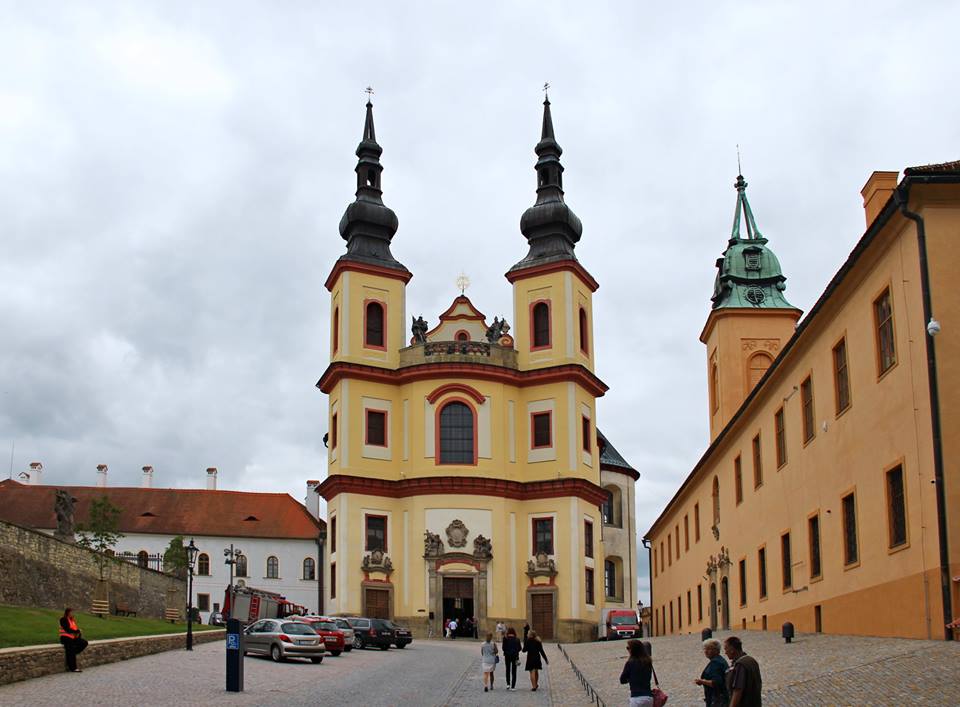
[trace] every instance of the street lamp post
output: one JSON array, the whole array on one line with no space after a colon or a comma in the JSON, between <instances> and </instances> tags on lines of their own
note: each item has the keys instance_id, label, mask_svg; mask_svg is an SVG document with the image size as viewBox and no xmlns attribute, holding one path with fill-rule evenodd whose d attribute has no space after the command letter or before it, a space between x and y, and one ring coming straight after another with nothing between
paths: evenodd
<instances>
[{"instance_id":1,"label":"street lamp post","mask_svg":"<svg viewBox=\"0 0 960 707\"><path fill-rule=\"evenodd\" d=\"M193 537L186 549L187 554L188 574L187 622L186 650L192 651L193 647L193 643L192 620L193 616L192 593L192 587L194 568L199 550L196 546Z\"/></svg>"},{"instance_id":2,"label":"street lamp post","mask_svg":"<svg viewBox=\"0 0 960 707\"><path fill-rule=\"evenodd\" d=\"M234 590L234 568L239 559L243 554L239 548L234 548L232 542L229 548L224 549L224 556L226 557L225 564L229 566L230 578L228 589L230 598L230 605L229 616L233 618L234 612L235 595Z\"/></svg>"}]
</instances>

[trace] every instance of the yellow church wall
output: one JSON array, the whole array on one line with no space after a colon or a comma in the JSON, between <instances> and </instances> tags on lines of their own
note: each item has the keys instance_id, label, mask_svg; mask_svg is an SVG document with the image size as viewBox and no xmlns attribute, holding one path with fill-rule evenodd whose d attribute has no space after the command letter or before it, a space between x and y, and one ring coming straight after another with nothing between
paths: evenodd
<instances>
[{"instance_id":1,"label":"yellow church wall","mask_svg":"<svg viewBox=\"0 0 960 707\"><path fill-rule=\"evenodd\" d=\"M814 606L820 605L824 631L876 635L942 636L935 504L929 411L917 243L913 225L895 216L836 288L761 389L720 440L716 441L648 534L657 561L652 573L654 616L658 634L671 633L671 609L674 615L672 632L696 632L710 624L710 583L728 579L730 626L739 627L745 618L749 628L765 614L771 630L787 619L802 627L811 626ZM879 374L873 302L888 287L892 298L897 363L885 373ZM903 465L908 543L890 549L886 471ZM838 413L832 351L845 337L852 404ZM842 497L854 492L859 560L845 566ZM814 437L803 441L800 385L808 375L813 383ZM811 577L808 518L819 513L822 577ZM786 423L786 463L777 468L774 415L782 405ZM792 586L783 588L781 535L790 533ZM942 248L941 293L948 293L946 277L957 268L957 256ZM752 444L759 433L762 456L762 483L755 489ZM709 557L719 555L723 547L729 552L730 566L710 574L706 570ZM766 550L767 597L759 599L759 548ZM713 478L719 482L719 540L713 538ZM897 610L898 624L870 618L910 602L921 608ZM735 490L735 457L741 458L742 502L737 502ZM739 606L740 560L745 560L746 606ZM940 389L948 407L958 405L957 389ZM702 619L697 610L698 584L704 599ZM699 507L700 530L696 541L695 504ZM955 300L944 308L944 317L955 312ZM687 591L691 591L693 618L687 611ZM951 229L938 226L943 244Z\"/></svg>"},{"instance_id":2,"label":"yellow church wall","mask_svg":"<svg viewBox=\"0 0 960 707\"><path fill-rule=\"evenodd\" d=\"M399 279L356 270L345 269L338 276L331 288L330 322L338 322L337 351L333 352L335 335L332 326L330 336L331 362L343 361L396 369L399 363L399 349L406 346L409 338L406 318L405 283ZM366 303L371 301L381 302L385 308L385 347L381 349L364 345L365 324L364 313Z\"/></svg>"}]
</instances>

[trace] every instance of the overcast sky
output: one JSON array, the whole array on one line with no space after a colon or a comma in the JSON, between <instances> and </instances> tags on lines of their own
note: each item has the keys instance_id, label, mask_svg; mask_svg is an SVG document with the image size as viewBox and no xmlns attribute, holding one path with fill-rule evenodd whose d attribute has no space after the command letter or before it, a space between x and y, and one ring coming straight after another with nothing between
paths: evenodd
<instances>
[{"instance_id":1,"label":"overcast sky","mask_svg":"<svg viewBox=\"0 0 960 707\"><path fill-rule=\"evenodd\" d=\"M16 476L33 460L44 462L46 483L94 484L96 464L109 464L111 485L137 485L144 463L156 467L155 486L203 486L206 466L219 466L221 488L288 492L302 500L305 480L323 476L327 399L313 386L328 364L328 295L322 284L344 246L336 226L354 191L354 149L361 136L365 85L373 85L378 142L384 147L384 200L400 217L392 252L413 272L406 308L433 322L452 300L461 269L473 281L467 294L486 315L512 315L511 288L502 274L527 251L518 220L535 195L534 146L539 137L543 82L550 81L556 134L564 150L566 200L585 223L577 257L602 285L594 300L597 372L612 389L599 403L599 426L638 471L638 528L645 531L708 444L704 350L697 338L709 310L716 259L725 247L734 208L738 142L755 215L788 276L786 297L807 311L865 229L860 190L870 173L960 157L960 102L954 53L960 8L957 2L789 3L515 3L340 3L340 12L313 2L0 3L0 457Z\"/></svg>"}]
</instances>

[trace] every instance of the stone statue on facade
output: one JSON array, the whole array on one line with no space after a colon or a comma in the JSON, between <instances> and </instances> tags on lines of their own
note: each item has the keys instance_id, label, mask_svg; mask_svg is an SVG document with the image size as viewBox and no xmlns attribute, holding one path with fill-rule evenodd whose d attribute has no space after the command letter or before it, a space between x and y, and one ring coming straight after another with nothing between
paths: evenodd
<instances>
[{"instance_id":1,"label":"stone statue on facade","mask_svg":"<svg viewBox=\"0 0 960 707\"><path fill-rule=\"evenodd\" d=\"M55 511L57 522L57 529L54 534L56 538L72 543L75 541L74 505L77 500L67 491L59 488L55 493Z\"/></svg>"},{"instance_id":2,"label":"stone statue on facade","mask_svg":"<svg viewBox=\"0 0 960 707\"><path fill-rule=\"evenodd\" d=\"M461 548L466 546L469 530L461 520L455 518L446 529L446 533L448 545L453 548Z\"/></svg>"},{"instance_id":3,"label":"stone statue on facade","mask_svg":"<svg viewBox=\"0 0 960 707\"><path fill-rule=\"evenodd\" d=\"M476 557L488 559L492 559L492 541L479 534L474 541L474 554Z\"/></svg>"},{"instance_id":4,"label":"stone statue on facade","mask_svg":"<svg viewBox=\"0 0 960 707\"><path fill-rule=\"evenodd\" d=\"M538 576L555 576L557 573L557 567L554 559L550 558L548 554L544 552L540 552L535 556L535 560L528 560L527 565L528 565L526 574L531 577Z\"/></svg>"},{"instance_id":5,"label":"stone statue on facade","mask_svg":"<svg viewBox=\"0 0 960 707\"><path fill-rule=\"evenodd\" d=\"M506 320L495 317L492 324L487 328L486 335L486 339L491 343L498 343L500 339L510 331L510 327Z\"/></svg>"},{"instance_id":6,"label":"stone statue on facade","mask_svg":"<svg viewBox=\"0 0 960 707\"><path fill-rule=\"evenodd\" d=\"M416 317L418 318L413 319L411 328L414 344L422 344L427 342L426 335L428 329L428 322L421 316Z\"/></svg>"},{"instance_id":7,"label":"stone statue on facade","mask_svg":"<svg viewBox=\"0 0 960 707\"><path fill-rule=\"evenodd\" d=\"M365 555L362 562L362 570L366 572L374 571L381 572L388 574L393 571L392 561L381 549L372 550L369 555Z\"/></svg>"},{"instance_id":8,"label":"stone statue on facade","mask_svg":"<svg viewBox=\"0 0 960 707\"><path fill-rule=\"evenodd\" d=\"M424 532L424 557L434 557L443 554L444 550L443 542L438 534L432 532L428 530Z\"/></svg>"}]
</instances>

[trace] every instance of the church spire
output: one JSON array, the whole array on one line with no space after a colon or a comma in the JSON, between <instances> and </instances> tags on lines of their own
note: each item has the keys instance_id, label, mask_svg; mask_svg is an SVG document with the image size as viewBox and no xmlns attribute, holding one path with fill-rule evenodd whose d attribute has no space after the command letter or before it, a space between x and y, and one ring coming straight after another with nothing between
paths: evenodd
<instances>
[{"instance_id":1,"label":"church spire","mask_svg":"<svg viewBox=\"0 0 960 707\"><path fill-rule=\"evenodd\" d=\"M747 183L740 173L734 185L737 192L734 220L728 245L722 257L715 262L718 269L712 301L712 309L736 307L775 309L796 309L784 297L786 279L776 256L767 246L768 241L758 228L746 194Z\"/></svg>"},{"instance_id":2,"label":"church spire","mask_svg":"<svg viewBox=\"0 0 960 707\"><path fill-rule=\"evenodd\" d=\"M510 269L515 270L539 264L564 260L575 260L574 247L581 237L582 227L581 221L564 201L564 193L562 187L562 176L564 169L560 161L562 149L556 141L549 98L544 96L541 138L535 148L538 159L535 166L537 174L537 202L525 211L521 219L520 227L530 246L527 256Z\"/></svg>"},{"instance_id":3,"label":"church spire","mask_svg":"<svg viewBox=\"0 0 960 707\"><path fill-rule=\"evenodd\" d=\"M398 227L398 220L394 212L383 204L381 185L382 166L379 161L383 149L377 142L375 133L372 102L369 97L373 90L368 89L368 98L362 138L356 150L358 161L355 171L357 176L356 200L348 206L339 224L340 235L347 241L347 253L341 256L341 260L359 261L402 270L407 269L394 258L390 251L390 243Z\"/></svg>"}]
</instances>

